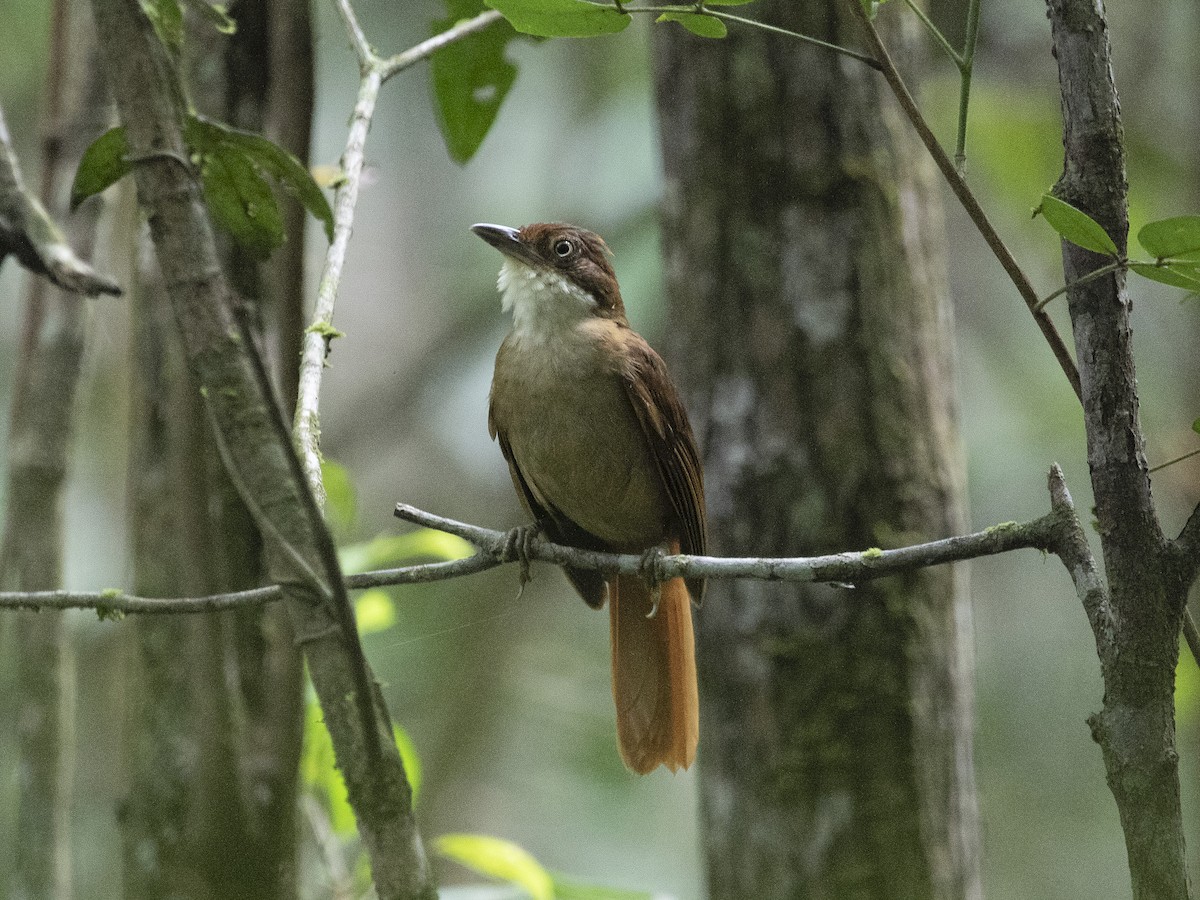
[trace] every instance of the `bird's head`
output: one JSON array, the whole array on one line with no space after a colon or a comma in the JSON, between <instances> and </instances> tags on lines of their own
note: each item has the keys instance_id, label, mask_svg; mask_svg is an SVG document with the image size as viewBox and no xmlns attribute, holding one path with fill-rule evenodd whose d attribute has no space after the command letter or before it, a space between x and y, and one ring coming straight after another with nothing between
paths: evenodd
<instances>
[{"instance_id":1,"label":"bird's head","mask_svg":"<svg viewBox=\"0 0 1200 900\"><path fill-rule=\"evenodd\" d=\"M537 223L518 228L488 224L475 224L471 230L505 255L498 282L504 309L513 311L515 330L543 331L554 323L566 324L590 317L624 319L624 307L607 245L596 233L575 226L559 223Z\"/></svg>"}]
</instances>

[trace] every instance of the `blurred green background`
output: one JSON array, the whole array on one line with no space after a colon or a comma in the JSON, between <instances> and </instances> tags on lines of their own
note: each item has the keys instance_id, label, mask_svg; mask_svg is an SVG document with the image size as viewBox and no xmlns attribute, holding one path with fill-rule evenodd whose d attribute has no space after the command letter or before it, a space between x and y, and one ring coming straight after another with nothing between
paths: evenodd
<instances>
[{"instance_id":1,"label":"blurred green background","mask_svg":"<svg viewBox=\"0 0 1200 900\"><path fill-rule=\"evenodd\" d=\"M398 530L390 510L400 500L453 517L502 528L523 522L501 455L486 433L486 398L493 354L506 327L494 288L498 257L466 230L474 222L574 221L608 237L634 325L653 341L662 324L656 218L661 173L649 73L652 27L640 20L623 35L586 41L513 42L510 52L521 73L478 157L463 168L448 160L434 122L426 67L410 70L385 87L368 145L368 167L335 321L346 336L335 344L322 399L324 452L349 470L359 493L358 539ZM425 835L476 830L515 840L550 867L585 879L691 899L702 895L694 774L630 776L614 752L606 615L587 610L556 571L542 567L519 602L514 569L395 593L399 623L368 638L367 652L386 689L393 714L410 733L424 761L425 782L418 812ZM1099 755L1084 720L1100 703L1098 667L1089 629L1063 567L1030 551L972 565L978 708L976 756L984 826L984 884L990 898L1121 898L1130 893L1124 847ZM962 422L974 526L1035 517L1046 510L1045 472L1061 462L1081 511L1091 506L1079 408L1027 312L963 214L949 201L947 236L957 325ZM968 142L968 175L1000 230L1044 294L1061 285L1057 239L1029 214L1062 165L1056 74L1041 4L985 4ZM1133 223L1200 210L1200 58L1193 52L1200 14L1193 0L1157 0L1108 9L1128 144ZM67 588L128 585L124 539L128 325L122 300L90 300L91 330L67 515ZM123 624L72 617L80 659L76 885L80 898L117 896L120 858L114 814L123 790L119 736ZM1134 280L1139 380L1151 465L1195 448L1200 306L1169 287ZM41 0L0 0L0 94L30 181L36 179L39 96L45 74L48 12ZM343 144L358 71L331 5L317 2L318 90L314 163L335 164ZM356 4L371 43L388 54L425 38L441 3L362 0ZM25 276L11 262L0 271L0 408L7 411ZM1199 457L1155 474L1154 485L1166 529L1173 535L1200 497ZM1195 668L1185 659L1179 719L1186 810L1196 824L1198 730ZM935 56L922 101L944 141L952 142L958 77ZM11 811L16 791L10 735L0 736L0 808ZM310 227L314 282L324 239ZM1065 304L1059 299L1051 311L1066 334ZM125 279L106 259L102 240L98 267ZM4 815L0 836L7 845L13 823ZM961 16L947 1L934 14ZM911 14L892 3L885 15Z\"/></svg>"}]
</instances>

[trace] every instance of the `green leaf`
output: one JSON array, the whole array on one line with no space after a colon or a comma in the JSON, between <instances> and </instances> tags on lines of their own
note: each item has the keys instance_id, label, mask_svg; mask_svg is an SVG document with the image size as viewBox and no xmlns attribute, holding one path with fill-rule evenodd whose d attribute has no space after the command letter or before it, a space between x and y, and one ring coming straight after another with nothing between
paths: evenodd
<instances>
[{"instance_id":1,"label":"green leaf","mask_svg":"<svg viewBox=\"0 0 1200 900\"><path fill-rule=\"evenodd\" d=\"M505 840L485 835L447 834L437 838L435 845L440 854L480 873L522 887L536 900L555 900L554 884L550 875L532 855L516 844Z\"/></svg>"},{"instance_id":2,"label":"green leaf","mask_svg":"<svg viewBox=\"0 0 1200 900\"><path fill-rule=\"evenodd\" d=\"M234 129L196 115L189 120L187 128L190 133L204 132L203 141L207 144L215 144L237 149L294 195L310 214L322 223L327 239L332 241L334 224L332 209L322 190L311 174L296 157L261 135ZM195 148L189 139L189 146Z\"/></svg>"},{"instance_id":3,"label":"green leaf","mask_svg":"<svg viewBox=\"0 0 1200 900\"><path fill-rule=\"evenodd\" d=\"M705 6L727 6L744 5L755 1L753 0L706 0Z\"/></svg>"},{"instance_id":4,"label":"green leaf","mask_svg":"<svg viewBox=\"0 0 1200 900\"><path fill-rule=\"evenodd\" d=\"M598 5L581 0L486 0L489 7L498 10L519 32L542 37L588 37L619 32L629 25L632 16L618 11L615 7Z\"/></svg>"},{"instance_id":5,"label":"green leaf","mask_svg":"<svg viewBox=\"0 0 1200 900\"><path fill-rule=\"evenodd\" d=\"M85 151L81 159L72 185L70 206L72 210L89 197L101 192L131 171L132 167L127 158L128 152L124 128L119 126L111 129L100 136Z\"/></svg>"},{"instance_id":6,"label":"green leaf","mask_svg":"<svg viewBox=\"0 0 1200 900\"><path fill-rule=\"evenodd\" d=\"M1192 215L1169 218L1147 224L1140 229L1137 235L1138 242L1145 250L1157 259L1177 258L1200 252L1200 216Z\"/></svg>"},{"instance_id":7,"label":"green leaf","mask_svg":"<svg viewBox=\"0 0 1200 900\"><path fill-rule=\"evenodd\" d=\"M1200 291L1200 275L1194 267L1170 266L1145 263L1130 263L1130 269L1140 275L1154 281L1192 291Z\"/></svg>"},{"instance_id":8,"label":"green leaf","mask_svg":"<svg viewBox=\"0 0 1200 900\"><path fill-rule=\"evenodd\" d=\"M186 0L189 7L197 12L221 33L229 35L236 33L236 22L227 14L227 5L219 3L210 3L205 0Z\"/></svg>"},{"instance_id":9,"label":"green leaf","mask_svg":"<svg viewBox=\"0 0 1200 900\"><path fill-rule=\"evenodd\" d=\"M283 221L272 190L248 157L234 149L220 146L202 156L201 178L205 198L214 220L251 254L261 260L267 259L284 241Z\"/></svg>"},{"instance_id":10,"label":"green leaf","mask_svg":"<svg viewBox=\"0 0 1200 900\"><path fill-rule=\"evenodd\" d=\"M1192 424L1192 430L1199 434L1200 434L1200 418L1197 418Z\"/></svg>"},{"instance_id":11,"label":"green leaf","mask_svg":"<svg viewBox=\"0 0 1200 900\"><path fill-rule=\"evenodd\" d=\"M180 50L183 38L183 14L178 0L140 0L140 5L153 27L160 41L171 51L177 55Z\"/></svg>"},{"instance_id":12,"label":"green leaf","mask_svg":"<svg viewBox=\"0 0 1200 900\"><path fill-rule=\"evenodd\" d=\"M1035 214L1040 211L1047 222L1059 235L1072 243L1093 252L1115 256L1120 255L1116 245L1100 224L1085 213L1046 192L1042 198L1041 204Z\"/></svg>"},{"instance_id":13,"label":"green leaf","mask_svg":"<svg viewBox=\"0 0 1200 900\"><path fill-rule=\"evenodd\" d=\"M356 833L356 823L343 777L337 767L332 740L322 718L320 706L310 689L305 712L304 745L300 768L301 777L308 790L322 798L332 829L339 837L348 838ZM422 768L415 746L406 731L393 722L393 733L416 804L422 781Z\"/></svg>"},{"instance_id":14,"label":"green leaf","mask_svg":"<svg viewBox=\"0 0 1200 900\"><path fill-rule=\"evenodd\" d=\"M413 805L417 803L423 779L422 767L415 745L407 731L393 721L393 735L412 791Z\"/></svg>"},{"instance_id":15,"label":"green leaf","mask_svg":"<svg viewBox=\"0 0 1200 900\"><path fill-rule=\"evenodd\" d=\"M348 471L337 462L327 459L321 459L321 475L326 497L325 517L333 529L343 533L353 528L357 521L357 497L355 488Z\"/></svg>"},{"instance_id":16,"label":"green leaf","mask_svg":"<svg viewBox=\"0 0 1200 900\"><path fill-rule=\"evenodd\" d=\"M269 175L285 188L294 193L305 208L323 222L327 238L332 239L333 215L327 200L308 172L295 157L261 136L233 129L199 116L190 116L185 125L185 140L199 164L206 199L215 220L259 259L267 258L284 240L282 217L270 186L262 175Z\"/></svg>"},{"instance_id":17,"label":"green leaf","mask_svg":"<svg viewBox=\"0 0 1200 900\"><path fill-rule=\"evenodd\" d=\"M369 541L339 548L339 560L344 571L349 575L385 567L409 564L421 558L439 561L446 561L470 557L475 552L471 544L461 538L433 529L424 528L399 535L381 535Z\"/></svg>"},{"instance_id":18,"label":"green leaf","mask_svg":"<svg viewBox=\"0 0 1200 900\"><path fill-rule=\"evenodd\" d=\"M359 634L364 635L383 631L395 626L397 619L395 603L387 592L381 589L371 589L362 593L355 601L355 615Z\"/></svg>"},{"instance_id":19,"label":"green leaf","mask_svg":"<svg viewBox=\"0 0 1200 900\"><path fill-rule=\"evenodd\" d=\"M301 764L301 775L309 790L322 800L333 832L344 839L356 833L356 823L343 777L337 768L332 740L324 723L320 707L314 696L307 702L304 730L304 746Z\"/></svg>"},{"instance_id":20,"label":"green leaf","mask_svg":"<svg viewBox=\"0 0 1200 900\"><path fill-rule=\"evenodd\" d=\"M664 12L656 21L675 21L692 33L705 38L724 38L727 34L727 28L724 22L712 16L687 12L672 12Z\"/></svg>"},{"instance_id":21,"label":"green leaf","mask_svg":"<svg viewBox=\"0 0 1200 900\"><path fill-rule=\"evenodd\" d=\"M628 890L589 884L574 881L558 873L552 873L555 893L555 900L653 900L653 894L649 892Z\"/></svg>"},{"instance_id":22,"label":"green leaf","mask_svg":"<svg viewBox=\"0 0 1200 900\"><path fill-rule=\"evenodd\" d=\"M517 68L505 58L506 45L518 34L506 20L444 47L431 58L430 76L438 125L451 158L463 165L476 153L494 122L500 107L516 78ZM460 20L478 12L483 3L473 0L451 0L448 4L450 17L433 23L434 34L441 33Z\"/></svg>"}]
</instances>

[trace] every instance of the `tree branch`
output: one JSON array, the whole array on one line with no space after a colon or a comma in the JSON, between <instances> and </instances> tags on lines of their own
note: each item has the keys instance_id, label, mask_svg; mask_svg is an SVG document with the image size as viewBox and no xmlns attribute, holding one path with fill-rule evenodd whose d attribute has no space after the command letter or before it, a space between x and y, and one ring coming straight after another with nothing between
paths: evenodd
<instances>
[{"instance_id":1,"label":"tree branch","mask_svg":"<svg viewBox=\"0 0 1200 900\"><path fill-rule=\"evenodd\" d=\"M1099 573L1097 564L1079 521L1061 468L1055 463L1050 472L1048 479L1052 508L1062 511L1060 518L1062 525L1055 550L1071 577L1082 605L1091 625L1099 653L1103 659L1113 651L1113 624L1108 592ZM1070 515L1064 515L1070 509Z\"/></svg>"},{"instance_id":2,"label":"tree branch","mask_svg":"<svg viewBox=\"0 0 1200 900\"><path fill-rule=\"evenodd\" d=\"M30 193L24 184L3 115L0 109L0 262L11 252L26 269L46 276L55 285L70 292L90 296L103 294L120 295L122 289L112 280L96 272L89 264L78 258L60 229L53 221L40 201Z\"/></svg>"},{"instance_id":3,"label":"tree branch","mask_svg":"<svg viewBox=\"0 0 1200 900\"><path fill-rule=\"evenodd\" d=\"M319 404L322 374L332 339L340 335L333 325L334 310L352 228L363 166L365 146L380 89L384 81L453 42L480 31L503 18L497 11L486 11L386 60L377 56L371 48L348 0L334 0L358 58L361 76L345 148L341 159L342 177L334 198L334 235L327 251L318 290L312 322L304 336L301 353L298 397L294 418L294 439L309 486L320 505L324 505L324 489L320 471L321 457L319 443Z\"/></svg>"},{"instance_id":4,"label":"tree branch","mask_svg":"<svg viewBox=\"0 0 1200 900\"><path fill-rule=\"evenodd\" d=\"M91 592L63 591L0 592L0 609L31 610L91 609L99 612L102 618L132 614L186 614L212 612L259 605L284 599L284 592L277 584L241 591L195 597L173 598L159 598L135 596L113 589ZM346 577L347 587L354 590L433 582L475 573L497 566L501 562L494 555L481 553L459 560L374 571Z\"/></svg>"},{"instance_id":5,"label":"tree branch","mask_svg":"<svg viewBox=\"0 0 1200 900\"><path fill-rule=\"evenodd\" d=\"M935 137L890 56L877 30L858 0L848 0L853 12L859 19L874 57L880 62L882 72L901 107L955 195L1012 282L1034 318L1077 396L1082 396L1079 373L1067 347L1049 316L1039 308L1040 298L1026 275L993 226L960 172Z\"/></svg>"},{"instance_id":6,"label":"tree branch","mask_svg":"<svg viewBox=\"0 0 1200 900\"><path fill-rule=\"evenodd\" d=\"M104 53L105 70L125 128L141 205L146 210L159 264L191 371L218 430L235 484L252 510L268 547L271 578L284 587L289 612L304 652L371 863L378 895L385 900L430 900L436 889L413 816L411 789L391 736L390 718L367 667L353 622L353 612L329 534L311 497L249 332L222 273L197 179L189 164L181 130L186 104L173 60L158 40L138 0L93 0L94 17Z\"/></svg>"},{"instance_id":7,"label":"tree branch","mask_svg":"<svg viewBox=\"0 0 1200 900\"><path fill-rule=\"evenodd\" d=\"M1189 517L1187 521L1173 543L1177 553L1186 568L1186 576L1188 583L1195 579L1197 573L1200 569L1200 504L1198 504Z\"/></svg>"},{"instance_id":8,"label":"tree branch","mask_svg":"<svg viewBox=\"0 0 1200 900\"><path fill-rule=\"evenodd\" d=\"M618 554L578 549L538 539L531 543L530 559L612 574L637 575L662 580L676 577L834 583L851 585L930 566L1029 548L1053 551L1063 524L1061 511L1053 511L1048 515L1026 523L1003 523L978 532L890 550L873 549L813 557L781 558L728 558L682 555L663 555L648 566L643 555ZM462 537L496 559L502 559L509 534L441 517L405 504L398 504L394 514L403 520Z\"/></svg>"},{"instance_id":9,"label":"tree branch","mask_svg":"<svg viewBox=\"0 0 1200 900\"><path fill-rule=\"evenodd\" d=\"M1109 628L1095 632L1104 685L1103 709L1088 720L1100 748L1125 837L1134 900L1190 896L1179 778L1174 699L1180 633L1183 628L1188 585L1180 580L1171 546L1162 533L1152 496L1139 411L1130 300L1123 271L1086 283L1074 284L1108 258L1063 240L1062 259L1077 359L1081 360L1082 400L1089 465L1111 615ZM1047 0L1054 57L1057 63L1063 121L1064 161L1053 194L1096 219L1123 255L1129 227L1124 138L1104 6L1091 0Z\"/></svg>"},{"instance_id":10,"label":"tree branch","mask_svg":"<svg viewBox=\"0 0 1200 900\"><path fill-rule=\"evenodd\" d=\"M853 585L922 568L1025 549L1034 549L1059 554L1089 607L1095 609L1097 621L1104 623L1108 614L1105 589L1098 575L1061 472L1057 464L1050 473L1051 512L1032 521L1002 523L977 532L889 550L872 549L811 557L779 558L727 558L668 554L648 562L644 556L583 550L538 539L530 546L530 559L602 572L638 575L658 580L673 578L747 579ZM279 585L192 598L144 598L112 590L96 592L0 592L0 609L96 609L103 615L209 612L272 602L284 597ZM406 521L461 537L480 548L477 554L458 560L381 570L347 576L346 583L351 590L439 581L481 572L515 559L506 556L509 533L442 517L405 504L397 504L394 515Z\"/></svg>"}]
</instances>

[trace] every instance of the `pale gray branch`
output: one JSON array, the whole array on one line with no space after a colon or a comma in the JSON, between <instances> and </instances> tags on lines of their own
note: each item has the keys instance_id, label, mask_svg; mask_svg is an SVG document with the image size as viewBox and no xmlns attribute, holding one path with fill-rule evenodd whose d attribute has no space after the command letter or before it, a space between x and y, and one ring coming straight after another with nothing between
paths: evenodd
<instances>
[{"instance_id":1,"label":"pale gray branch","mask_svg":"<svg viewBox=\"0 0 1200 900\"><path fill-rule=\"evenodd\" d=\"M115 589L92 592L62 591L0 592L0 610L45 610L90 609L99 611L102 616L133 614L184 614L213 612L283 600L283 592L277 584L242 591L188 598L153 598L134 596ZM471 574L497 566L501 562L492 555L481 553L464 559L374 571L345 577L349 589L360 589L432 582Z\"/></svg>"},{"instance_id":2,"label":"pale gray branch","mask_svg":"<svg viewBox=\"0 0 1200 900\"><path fill-rule=\"evenodd\" d=\"M91 296L103 294L120 295L122 290L114 281L99 273L77 256L64 235L38 199L28 191L24 184L3 116L0 109L0 261L12 253L24 267L38 274L44 275L55 285L69 292Z\"/></svg>"},{"instance_id":3,"label":"pale gray branch","mask_svg":"<svg viewBox=\"0 0 1200 900\"><path fill-rule=\"evenodd\" d=\"M777 581L855 584L920 568L1028 548L1054 552L1061 531L1063 514L1073 515L1073 511L1063 509L1026 523L1003 523L975 533L889 550L872 549L813 557L779 558L727 558L685 555L665 555L648 561L644 556L583 550L536 539L530 546L530 559L613 574L640 575L662 580L676 577L722 579L744 578ZM467 524L428 513L405 504L398 504L394 513L398 518L464 538L495 558L503 557L509 533Z\"/></svg>"},{"instance_id":4,"label":"pale gray branch","mask_svg":"<svg viewBox=\"0 0 1200 900\"><path fill-rule=\"evenodd\" d=\"M333 326L334 309L351 234L363 167L365 146L380 89L384 81L447 45L482 30L502 18L496 11L484 12L385 60L378 57L370 46L348 0L334 0L359 61L361 77L346 144L341 160L342 177L334 196L334 236L326 253L311 324L305 333L302 346L297 402L294 420L294 439L307 481L319 504L324 505L324 489L321 474L319 403L322 375L331 340L339 334Z\"/></svg>"},{"instance_id":5,"label":"pale gray branch","mask_svg":"<svg viewBox=\"0 0 1200 900\"><path fill-rule=\"evenodd\" d=\"M1055 550L1071 577L1094 634L1098 649L1102 657L1111 649L1113 640L1111 611L1107 589L1099 572L1097 564L1074 510L1073 502L1060 467L1056 463L1049 472L1048 481L1052 505L1055 510L1069 510L1071 514L1060 517L1063 524Z\"/></svg>"},{"instance_id":6,"label":"pale gray branch","mask_svg":"<svg viewBox=\"0 0 1200 900\"><path fill-rule=\"evenodd\" d=\"M583 550L536 539L530 546L530 558L558 565L665 580L671 578L749 579L853 585L922 568L1024 549L1055 553L1062 559L1096 628L1111 628L1106 591L1080 525L1060 468L1056 464L1048 475L1053 509L1046 515L1024 523L1007 522L973 533L887 550L871 549L812 557L778 558L753 557L733 558L681 555L644 556ZM510 561L508 532L490 529L439 516L405 504L396 504L395 515L403 520L461 537L480 548L476 555L458 560L373 571L346 577L347 588L359 589L431 582L477 573ZM212 611L276 601L283 595L276 585L244 591L191 598L143 598L112 590L97 592L0 592L0 609L97 609L104 613L188 613Z\"/></svg>"},{"instance_id":7,"label":"pale gray branch","mask_svg":"<svg viewBox=\"0 0 1200 900\"><path fill-rule=\"evenodd\" d=\"M484 29L504 18L497 10L487 10L470 19L462 20L450 28L428 39L417 45L380 62L381 75L385 81L401 71L428 57L443 47Z\"/></svg>"}]
</instances>

